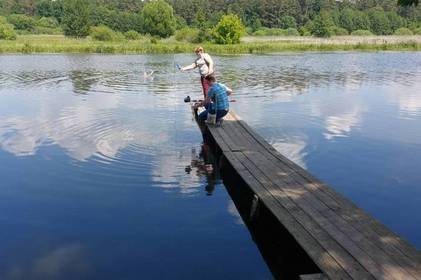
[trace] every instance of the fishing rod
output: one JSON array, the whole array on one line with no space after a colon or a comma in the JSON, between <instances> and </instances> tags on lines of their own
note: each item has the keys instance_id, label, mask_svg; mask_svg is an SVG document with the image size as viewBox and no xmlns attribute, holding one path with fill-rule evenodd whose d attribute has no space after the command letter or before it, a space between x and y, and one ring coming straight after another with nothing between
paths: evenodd
<instances>
[{"instance_id":1,"label":"fishing rod","mask_svg":"<svg viewBox=\"0 0 421 280\"><path fill-rule=\"evenodd\" d=\"M193 99L193 100L189 97L191 96L187 96L184 98L184 102L187 103L193 102L192 103L202 102L204 100L197 99ZM182 68L180 64L176 64L176 68L180 71L181 71L181 67ZM234 99L230 99L229 102L236 102L236 100Z\"/></svg>"},{"instance_id":2,"label":"fishing rod","mask_svg":"<svg viewBox=\"0 0 421 280\"><path fill-rule=\"evenodd\" d=\"M192 100L190 96L186 96L184 99L184 102L187 103L194 103L201 102L204 100L198 99L194 99ZM229 102L238 102L234 99L230 99L232 100L229 100Z\"/></svg>"}]
</instances>

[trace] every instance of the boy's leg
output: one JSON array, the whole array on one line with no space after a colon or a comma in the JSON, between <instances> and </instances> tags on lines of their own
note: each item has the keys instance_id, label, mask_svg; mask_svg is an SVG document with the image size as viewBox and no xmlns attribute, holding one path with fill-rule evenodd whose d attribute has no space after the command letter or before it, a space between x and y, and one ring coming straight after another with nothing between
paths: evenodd
<instances>
[{"instance_id":1,"label":"boy's leg","mask_svg":"<svg viewBox=\"0 0 421 280\"><path fill-rule=\"evenodd\" d=\"M228 111L226 110L217 110L216 121L220 120L221 119L226 115L227 115Z\"/></svg>"},{"instance_id":2,"label":"boy's leg","mask_svg":"<svg viewBox=\"0 0 421 280\"><path fill-rule=\"evenodd\" d=\"M208 110L204 110L204 111L200 113L198 117L201 121L205 121L207 118L208 114Z\"/></svg>"}]
</instances>

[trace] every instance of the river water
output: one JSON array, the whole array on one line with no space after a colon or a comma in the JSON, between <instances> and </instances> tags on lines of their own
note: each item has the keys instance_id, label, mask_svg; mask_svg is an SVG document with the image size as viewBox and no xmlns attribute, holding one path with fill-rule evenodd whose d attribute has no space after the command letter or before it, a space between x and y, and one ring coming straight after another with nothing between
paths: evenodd
<instances>
[{"instance_id":1,"label":"river water","mask_svg":"<svg viewBox=\"0 0 421 280\"><path fill-rule=\"evenodd\" d=\"M128 55L1 55L0 63L0 279L245 279L268 279L272 276L221 181L200 156L202 137L192 118L190 107L183 102L184 96L200 97L198 73L177 73L175 63L188 64L195 58L190 55L158 55L148 56ZM421 250L421 53L344 53L224 56L215 57L219 79L234 89L236 102L231 104L233 109L279 151L327 183ZM143 72L152 70L153 77L145 77Z\"/></svg>"}]
</instances>

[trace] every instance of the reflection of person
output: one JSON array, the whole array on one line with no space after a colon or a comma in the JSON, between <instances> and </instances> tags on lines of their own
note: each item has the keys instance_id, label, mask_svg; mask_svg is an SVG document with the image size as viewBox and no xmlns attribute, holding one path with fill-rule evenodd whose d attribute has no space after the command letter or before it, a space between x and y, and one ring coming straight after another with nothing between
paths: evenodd
<instances>
[{"instance_id":1,"label":"reflection of person","mask_svg":"<svg viewBox=\"0 0 421 280\"><path fill-rule=\"evenodd\" d=\"M232 94L232 90L226 86L220 83L216 83L216 78L213 76L207 76L206 79L209 82L210 86L207 97L204 101L196 103L194 106L194 109L204 106L207 109L201 113L200 112L199 119L204 122L208 117L208 113L215 114L216 110L216 123L220 120L228 113L229 109L229 103L228 96Z\"/></svg>"},{"instance_id":2,"label":"reflection of person","mask_svg":"<svg viewBox=\"0 0 421 280\"><path fill-rule=\"evenodd\" d=\"M210 85L206 79L205 80L206 77L214 74L214 63L210 55L204 52L204 49L201 47L197 47L195 50L197 57L193 64L180 68L180 70L184 72L190 70L197 68L198 68L201 77L201 81L204 97L205 98L207 97L207 93L209 88L210 88Z\"/></svg>"},{"instance_id":3,"label":"reflection of person","mask_svg":"<svg viewBox=\"0 0 421 280\"><path fill-rule=\"evenodd\" d=\"M213 191L214 191L216 182L214 164L215 159L211 150L208 144L203 143L199 155L196 154L196 150L192 148L192 155L191 164L185 168L186 173L190 174L192 167L196 169L198 175L202 175L206 176L207 182L205 189L207 195L212 195Z\"/></svg>"}]
</instances>

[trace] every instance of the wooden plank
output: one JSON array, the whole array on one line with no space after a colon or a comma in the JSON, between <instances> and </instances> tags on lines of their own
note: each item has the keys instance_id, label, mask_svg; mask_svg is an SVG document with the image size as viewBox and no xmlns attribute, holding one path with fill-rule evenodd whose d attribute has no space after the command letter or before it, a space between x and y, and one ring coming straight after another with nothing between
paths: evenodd
<instances>
[{"instance_id":1,"label":"wooden plank","mask_svg":"<svg viewBox=\"0 0 421 280\"><path fill-rule=\"evenodd\" d=\"M261 194L260 198L262 202L286 228L318 266L322 268L325 273L332 276L332 279L351 279L350 275L342 268L335 258L334 258L321 246L299 221L294 218L273 196L269 195L266 190L262 185L250 172L237 157L233 153L229 153L226 157L227 159L236 170L240 176L250 187L255 193L259 193Z\"/></svg>"},{"instance_id":2,"label":"wooden plank","mask_svg":"<svg viewBox=\"0 0 421 280\"><path fill-rule=\"evenodd\" d=\"M370 224L355 223L354 219L349 219L352 213L343 209L343 206L334 210L328 207L324 202L328 199L325 194L318 188L315 190L311 188L312 182L296 180L297 174L294 176L289 176L283 179L287 184L301 186L303 190L319 199L316 203L319 210L345 232L363 249L368 252L381 263L388 264L386 263L393 264L393 268L397 265L405 270L409 276L421 278L421 270L417 267L417 263L409 258L396 248L383 241L381 236L377 233L374 230ZM367 220L370 218L358 216L363 220Z\"/></svg>"},{"instance_id":3,"label":"wooden plank","mask_svg":"<svg viewBox=\"0 0 421 280\"><path fill-rule=\"evenodd\" d=\"M300 275L300 280L325 280L328 278L325 275L321 274L307 274L305 275Z\"/></svg>"},{"instance_id":4,"label":"wooden plank","mask_svg":"<svg viewBox=\"0 0 421 280\"><path fill-rule=\"evenodd\" d=\"M386 252L390 254L401 264L417 271L421 270L421 254L404 240L393 233L373 218L329 187L324 184L294 163L284 157L275 149L271 146L259 135L254 132L248 125L241 121L238 122L263 146L277 159L288 168L295 171L301 178L301 183L315 191L319 197L321 197L325 203L330 204L333 200L342 206L336 209L343 218L350 222L361 232L362 232Z\"/></svg>"},{"instance_id":5,"label":"wooden plank","mask_svg":"<svg viewBox=\"0 0 421 280\"><path fill-rule=\"evenodd\" d=\"M316 242L320 244L326 251L326 253L330 254L352 278L359 279L372 279L372 275L360 265L358 261L349 254L338 242L331 238L321 226L315 222L313 218L302 210L283 190L278 188L251 162L249 160L243 153L238 152L234 154L257 180L263 185L265 189L263 192L257 193L259 197L268 193L274 197L277 202L287 209L290 214L294 216L294 217L312 235ZM319 267L325 272L326 267ZM327 273L330 276L334 276Z\"/></svg>"},{"instance_id":6,"label":"wooden plank","mask_svg":"<svg viewBox=\"0 0 421 280\"><path fill-rule=\"evenodd\" d=\"M421 279L419 252L347 200L291 161L284 157L242 121L236 121L237 117L232 111L222 127L209 127L210 131L227 158L233 166L257 194L259 190L262 201L282 223L282 217L277 211L293 216L289 223L298 222L303 228L291 234L299 237L305 235L302 230L312 237L311 242L295 237L299 243L323 270L336 262L335 274L327 274L336 279L341 267L349 270L340 277L350 277L360 279L369 279L371 275L383 279ZM321 253L310 246L316 246L329 256L326 264L316 258ZM336 251L335 243L342 250ZM332 246L330 251L324 246ZM384 236L388 238L386 243Z\"/></svg>"},{"instance_id":7,"label":"wooden plank","mask_svg":"<svg viewBox=\"0 0 421 280\"><path fill-rule=\"evenodd\" d=\"M287 183L276 173L278 169L275 165L259 153L255 152L250 152L246 155L249 160L255 164L255 168L257 168L271 180L277 187L281 188L286 193L309 215L322 227L339 243L351 254L369 271L377 278L386 279L414 279L416 278L406 271L379 248L372 243L364 236L334 212L332 211L301 185Z\"/></svg>"},{"instance_id":8,"label":"wooden plank","mask_svg":"<svg viewBox=\"0 0 421 280\"><path fill-rule=\"evenodd\" d=\"M362 249L371 255L379 263L386 267L389 274L400 275L408 272L408 278L421 277L420 270L409 262L407 258L395 250L386 250L382 244L377 241L381 238L377 235L369 234L364 234L361 232L361 228L354 228L354 225L348 224L346 220L340 215L335 212L338 208L337 203L332 211L331 200L322 192L315 196L317 200L314 202L309 201L317 210L322 212L330 221L334 222L336 226L349 236ZM298 183L294 179L294 173L290 174L287 174L276 169L272 173L277 175L276 178L282 175L279 179L284 181L284 183L290 186L293 185L300 187L300 192L306 194L307 197L315 194L312 189L306 189L302 188L311 183L307 181ZM228 134L234 134L231 137L239 139L244 139L248 138L248 141L252 141L249 134L239 129L233 129L237 124L231 123L230 129ZM273 160L269 157L269 161L277 165L278 160ZM324 197L318 201L320 194ZM258 150L265 152L263 148ZM323 203L328 201L327 206Z\"/></svg>"}]
</instances>

